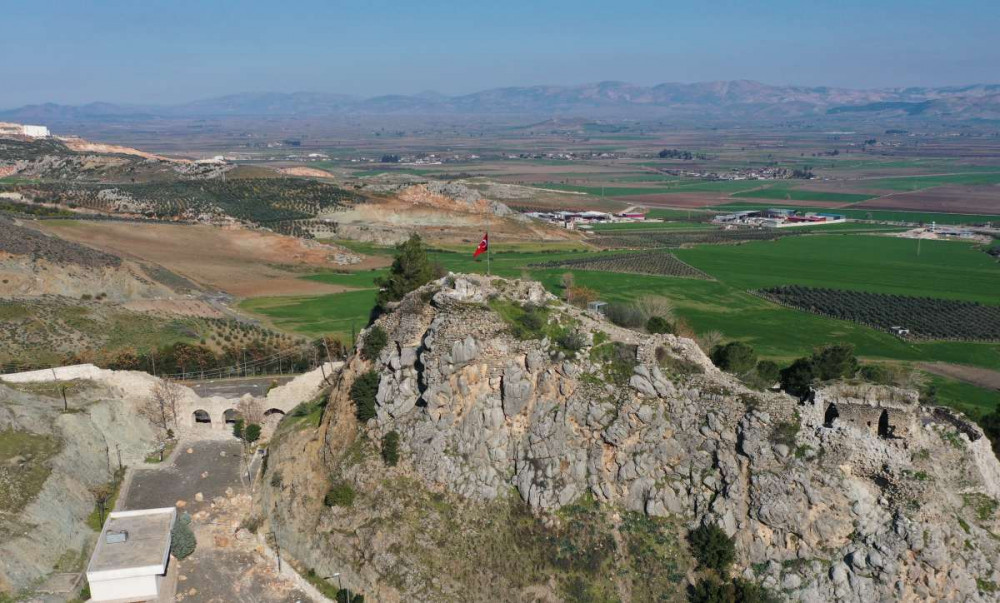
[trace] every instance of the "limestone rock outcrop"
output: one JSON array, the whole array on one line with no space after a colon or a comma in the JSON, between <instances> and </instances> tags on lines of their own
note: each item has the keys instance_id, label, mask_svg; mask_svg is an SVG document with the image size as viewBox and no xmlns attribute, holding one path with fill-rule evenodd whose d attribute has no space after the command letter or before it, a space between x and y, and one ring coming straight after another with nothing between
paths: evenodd
<instances>
[{"instance_id":1,"label":"limestone rock outcrop","mask_svg":"<svg viewBox=\"0 0 1000 603\"><path fill-rule=\"evenodd\" d=\"M1000 496L1000 466L980 428L954 411L920 406L913 392L865 384L837 383L820 388L804 402L780 392L756 391L715 368L693 341L669 335L646 335L614 326L600 316L562 304L537 283L454 274L413 293L376 323L389 334L389 344L373 362L355 354L346 364L329 402L312 460L335 472L350 441L376 441L392 431L400 434L401 472L431 491L451 493L479 505L516 493L538 515L556 517L561 509L584 500L654 518L675 518L688 527L713 522L735 539L738 559L734 572L795 600L997 600L990 586L1000 584L1000 522L996 501ZM392 532L354 542L365 552L345 553L312 527L317 520L332 534L350 523L350 515L339 509L321 520L305 519L311 494L263 492L258 497L269 513L299 531L283 546L313 566L352 564L352 559L378 557L392 548ZM347 392L355 377L371 369L379 373L376 419L358 425ZM354 565L349 578L386 601L415 596L405 580L391 586L377 569ZM516 308L544 308L547 323L534 334L515 336ZM583 349L565 343L559 334L575 331L586 335ZM439 575L438 587L452 578Z\"/></svg>"}]
</instances>

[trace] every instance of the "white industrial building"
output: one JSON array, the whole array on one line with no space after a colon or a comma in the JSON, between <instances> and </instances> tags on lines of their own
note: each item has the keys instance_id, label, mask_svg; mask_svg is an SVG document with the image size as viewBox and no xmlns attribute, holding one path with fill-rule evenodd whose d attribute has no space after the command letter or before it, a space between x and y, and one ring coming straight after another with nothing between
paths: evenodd
<instances>
[{"instance_id":1,"label":"white industrial building","mask_svg":"<svg viewBox=\"0 0 1000 603\"><path fill-rule=\"evenodd\" d=\"M8 135L21 136L33 138L45 138L51 135L47 127L39 125L29 125L6 122L0 122L0 135Z\"/></svg>"},{"instance_id":2,"label":"white industrial building","mask_svg":"<svg viewBox=\"0 0 1000 603\"><path fill-rule=\"evenodd\" d=\"M160 596L162 584L166 576L171 544L171 531L176 520L176 508L169 507L110 513L104 526L86 572L92 601L133 602L155 600Z\"/></svg>"}]
</instances>

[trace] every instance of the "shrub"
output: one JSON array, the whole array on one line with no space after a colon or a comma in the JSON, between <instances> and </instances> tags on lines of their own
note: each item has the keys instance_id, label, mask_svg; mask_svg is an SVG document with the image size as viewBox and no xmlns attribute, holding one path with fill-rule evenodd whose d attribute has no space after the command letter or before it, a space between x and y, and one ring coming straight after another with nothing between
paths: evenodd
<instances>
[{"instance_id":1,"label":"shrub","mask_svg":"<svg viewBox=\"0 0 1000 603\"><path fill-rule=\"evenodd\" d=\"M765 587L761 585L742 578L735 578L733 581L735 600L739 603L779 603L781 599Z\"/></svg>"},{"instance_id":2,"label":"shrub","mask_svg":"<svg viewBox=\"0 0 1000 603\"><path fill-rule=\"evenodd\" d=\"M810 388L816 377L816 372L811 358L799 358L791 365L782 370L780 374L781 386L786 392L803 398L808 395Z\"/></svg>"},{"instance_id":3,"label":"shrub","mask_svg":"<svg viewBox=\"0 0 1000 603\"><path fill-rule=\"evenodd\" d=\"M523 328L525 332L536 333L540 331L545 325L547 321L544 312L536 306L530 305L523 308L524 312L517 320L518 324Z\"/></svg>"},{"instance_id":4,"label":"shrub","mask_svg":"<svg viewBox=\"0 0 1000 603\"><path fill-rule=\"evenodd\" d=\"M604 308L604 314L611 322L619 326L630 328L637 328L643 326L645 321L642 312L636 307L630 304L620 303L609 303Z\"/></svg>"},{"instance_id":5,"label":"shrub","mask_svg":"<svg viewBox=\"0 0 1000 603\"><path fill-rule=\"evenodd\" d=\"M324 504L329 507L337 506L344 507L351 507L354 501L355 493L352 487L348 483L341 482L331 487L324 497Z\"/></svg>"},{"instance_id":6,"label":"shrub","mask_svg":"<svg viewBox=\"0 0 1000 603\"><path fill-rule=\"evenodd\" d=\"M583 349L587 344L587 338L581 331L570 331L558 337L556 341L557 345L563 349L570 352L575 352Z\"/></svg>"},{"instance_id":7,"label":"shrub","mask_svg":"<svg viewBox=\"0 0 1000 603\"><path fill-rule=\"evenodd\" d=\"M232 432L234 436L239 439L243 439L244 425L244 418L237 418L233 424Z\"/></svg>"},{"instance_id":8,"label":"shrub","mask_svg":"<svg viewBox=\"0 0 1000 603\"><path fill-rule=\"evenodd\" d=\"M281 472L277 470L272 476L270 480L270 485L275 488L281 488L283 481L283 477Z\"/></svg>"},{"instance_id":9,"label":"shrub","mask_svg":"<svg viewBox=\"0 0 1000 603\"><path fill-rule=\"evenodd\" d=\"M171 552L175 558L179 560L184 559L194 552L197 544L195 536L190 527L191 517L188 513L182 513L176 520L171 532Z\"/></svg>"},{"instance_id":10,"label":"shrub","mask_svg":"<svg viewBox=\"0 0 1000 603\"><path fill-rule=\"evenodd\" d=\"M890 385L895 382L895 376L891 370L883 364L867 364L861 367L861 378L870 383L876 383L880 385Z\"/></svg>"},{"instance_id":11,"label":"shrub","mask_svg":"<svg viewBox=\"0 0 1000 603\"><path fill-rule=\"evenodd\" d=\"M979 421L980 426L991 443L995 454L1000 457L1000 403L992 413L984 415Z\"/></svg>"},{"instance_id":12,"label":"shrub","mask_svg":"<svg viewBox=\"0 0 1000 603\"><path fill-rule=\"evenodd\" d=\"M673 325L666 319L660 316L651 316L646 323L646 329L649 333L656 334L660 334L673 333Z\"/></svg>"},{"instance_id":13,"label":"shrub","mask_svg":"<svg viewBox=\"0 0 1000 603\"><path fill-rule=\"evenodd\" d=\"M360 594L351 594L351 592L346 589L339 589L336 594L336 603L364 603L364 596Z\"/></svg>"},{"instance_id":14,"label":"shrub","mask_svg":"<svg viewBox=\"0 0 1000 603\"><path fill-rule=\"evenodd\" d=\"M729 583L725 583L713 576L709 576L704 578L697 583L690 586L688 590L688 600L692 603L732 603L736 602L734 586Z\"/></svg>"},{"instance_id":15,"label":"shrub","mask_svg":"<svg viewBox=\"0 0 1000 603\"><path fill-rule=\"evenodd\" d=\"M366 422L376 416L376 397L380 378L377 372L372 370L362 374L355 380L350 389L350 397L355 405L357 419L362 422Z\"/></svg>"},{"instance_id":16,"label":"shrub","mask_svg":"<svg viewBox=\"0 0 1000 603\"><path fill-rule=\"evenodd\" d=\"M388 343L388 336L386 332L382 327L375 325L369 329L365 336L361 352L362 357L370 361L375 360Z\"/></svg>"},{"instance_id":17,"label":"shrub","mask_svg":"<svg viewBox=\"0 0 1000 603\"><path fill-rule=\"evenodd\" d=\"M397 431L391 431L382 438L381 454L384 461L387 466L396 466L399 459L399 441L400 437Z\"/></svg>"},{"instance_id":18,"label":"shrub","mask_svg":"<svg viewBox=\"0 0 1000 603\"><path fill-rule=\"evenodd\" d=\"M663 296L651 295L644 295L636 300L634 304L639 310L647 321L654 317L659 317L669 322L675 318L673 305L669 298Z\"/></svg>"},{"instance_id":19,"label":"shrub","mask_svg":"<svg viewBox=\"0 0 1000 603\"><path fill-rule=\"evenodd\" d=\"M757 365L757 356L753 347L743 342L735 341L715 348L712 352L711 359L716 366L722 370L737 375L748 375Z\"/></svg>"},{"instance_id":20,"label":"shrub","mask_svg":"<svg viewBox=\"0 0 1000 603\"><path fill-rule=\"evenodd\" d=\"M249 444L256 442L260 438L261 432L261 426L257 424L250 424L245 428L244 433L244 440Z\"/></svg>"},{"instance_id":21,"label":"shrub","mask_svg":"<svg viewBox=\"0 0 1000 603\"><path fill-rule=\"evenodd\" d=\"M812 356L817 378L822 381L855 376L858 370L858 362L854 355L854 347L849 344L832 344L817 350Z\"/></svg>"},{"instance_id":22,"label":"shrub","mask_svg":"<svg viewBox=\"0 0 1000 603\"><path fill-rule=\"evenodd\" d=\"M796 437L800 429L800 420L793 421L777 422L772 428L769 438L772 443L777 444L782 444L792 449L795 444Z\"/></svg>"},{"instance_id":23,"label":"shrub","mask_svg":"<svg viewBox=\"0 0 1000 603\"><path fill-rule=\"evenodd\" d=\"M589 303L598 299L598 293L594 290L590 288L582 286L571 286L566 292L567 301L572 304L579 307L584 307Z\"/></svg>"},{"instance_id":24,"label":"shrub","mask_svg":"<svg viewBox=\"0 0 1000 603\"><path fill-rule=\"evenodd\" d=\"M779 381L780 377L780 368L775 362L767 360L760 360L755 367L755 381L761 388L770 387Z\"/></svg>"},{"instance_id":25,"label":"shrub","mask_svg":"<svg viewBox=\"0 0 1000 603\"><path fill-rule=\"evenodd\" d=\"M733 542L720 527L714 524L704 524L691 532L688 537L693 555L701 566L714 570L724 575L729 566L735 559L735 547Z\"/></svg>"}]
</instances>

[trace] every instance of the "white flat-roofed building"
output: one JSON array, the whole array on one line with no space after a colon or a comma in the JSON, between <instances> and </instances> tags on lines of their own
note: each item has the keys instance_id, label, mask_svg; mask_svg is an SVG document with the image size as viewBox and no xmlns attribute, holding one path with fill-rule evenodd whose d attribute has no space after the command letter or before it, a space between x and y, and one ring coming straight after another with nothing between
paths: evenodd
<instances>
[{"instance_id":1,"label":"white flat-roofed building","mask_svg":"<svg viewBox=\"0 0 1000 603\"><path fill-rule=\"evenodd\" d=\"M161 584L165 577L169 561L171 541L171 531L176 520L176 508L170 507L110 513L105 523L89 563L86 574L89 584L92 601L133 602L155 600L160 596Z\"/></svg>"}]
</instances>

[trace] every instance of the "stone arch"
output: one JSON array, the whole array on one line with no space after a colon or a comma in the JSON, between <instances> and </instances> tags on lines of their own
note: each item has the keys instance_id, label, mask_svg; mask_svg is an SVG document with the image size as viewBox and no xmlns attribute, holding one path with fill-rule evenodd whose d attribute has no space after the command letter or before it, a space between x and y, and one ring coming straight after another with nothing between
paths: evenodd
<instances>
[{"instance_id":1,"label":"stone arch","mask_svg":"<svg viewBox=\"0 0 1000 603\"><path fill-rule=\"evenodd\" d=\"M877 433L880 438L889 438L893 437L893 429L889 422L889 416L888 411L883 409L879 417Z\"/></svg>"},{"instance_id":2,"label":"stone arch","mask_svg":"<svg viewBox=\"0 0 1000 603\"><path fill-rule=\"evenodd\" d=\"M235 408L231 408L224 411L223 416L223 420L225 424L234 424L239 417L239 412Z\"/></svg>"},{"instance_id":3,"label":"stone arch","mask_svg":"<svg viewBox=\"0 0 1000 603\"><path fill-rule=\"evenodd\" d=\"M213 421L209 412L203 409L195 409L192 414L192 421L194 425L201 424L206 424L212 426Z\"/></svg>"},{"instance_id":4,"label":"stone arch","mask_svg":"<svg viewBox=\"0 0 1000 603\"><path fill-rule=\"evenodd\" d=\"M827 407L824 418L824 426L829 427L833 427L834 423L839 417L839 412L835 404L831 403Z\"/></svg>"},{"instance_id":5,"label":"stone arch","mask_svg":"<svg viewBox=\"0 0 1000 603\"><path fill-rule=\"evenodd\" d=\"M286 413L282 410L277 408L270 408L264 412L264 418L263 423L270 429L274 429L284 417Z\"/></svg>"}]
</instances>

